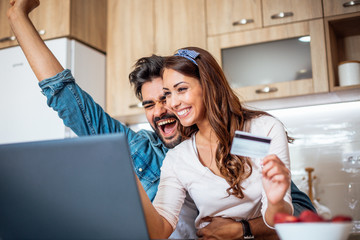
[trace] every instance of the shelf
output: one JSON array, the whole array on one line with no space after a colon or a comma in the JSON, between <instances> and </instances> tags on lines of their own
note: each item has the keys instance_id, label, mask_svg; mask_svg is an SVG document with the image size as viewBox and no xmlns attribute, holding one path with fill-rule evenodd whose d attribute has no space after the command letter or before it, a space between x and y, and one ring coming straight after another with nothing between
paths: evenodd
<instances>
[{"instance_id":1,"label":"shelf","mask_svg":"<svg viewBox=\"0 0 360 240\"><path fill-rule=\"evenodd\" d=\"M355 13L330 17L325 17L325 28L327 48L328 68L329 73L330 91L335 91L354 88L359 88L360 85L356 85L343 87L339 85L338 68L339 62L354 60L360 61L360 12Z\"/></svg>"}]
</instances>

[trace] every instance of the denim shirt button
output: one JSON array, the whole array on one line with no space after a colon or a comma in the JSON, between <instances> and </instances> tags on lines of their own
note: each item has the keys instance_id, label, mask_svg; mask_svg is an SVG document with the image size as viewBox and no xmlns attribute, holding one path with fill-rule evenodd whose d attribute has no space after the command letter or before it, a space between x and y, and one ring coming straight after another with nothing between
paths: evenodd
<instances>
[{"instance_id":1,"label":"denim shirt button","mask_svg":"<svg viewBox=\"0 0 360 240\"><path fill-rule=\"evenodd\" d=\"M139 168L138 171L141 172L144 170L141 168Z\"/></svg>"}]
</instances>

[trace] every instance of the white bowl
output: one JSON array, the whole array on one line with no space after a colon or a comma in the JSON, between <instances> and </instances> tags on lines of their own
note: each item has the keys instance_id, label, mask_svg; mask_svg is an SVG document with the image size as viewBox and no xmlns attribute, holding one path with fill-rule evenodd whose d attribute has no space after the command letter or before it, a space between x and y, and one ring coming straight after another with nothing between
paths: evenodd
<instances>
[{"instance_id":1,"label":"white bowl","mask_svg":"<svg viewBox=\"0 0 360 240\"><path fill-rule=\"evenodd\" d=\"M306 223L300 222L298 223L283 223L275 224L275 228L278 235L281 240L347 240L353 225L352 222L320 222Z\"/></svg>"}]
</instances>

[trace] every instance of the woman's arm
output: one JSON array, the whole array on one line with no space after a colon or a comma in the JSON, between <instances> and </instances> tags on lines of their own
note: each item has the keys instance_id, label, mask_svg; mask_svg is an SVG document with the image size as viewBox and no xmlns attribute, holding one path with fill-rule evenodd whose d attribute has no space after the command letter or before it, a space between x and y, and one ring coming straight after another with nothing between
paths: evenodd
<instances>
[{"instance_id":1,"label":"woman's arm","mask_svg":"<svg viewBox=\"0 0 360 240\"><path fill-rule=\"evenodd\" d=\"M162 165L161 170L160 181L154 201L151 203L138 179L138 186L144 211L149 233L151 238L163 239L168 238L176 227L179 215L186 196L186 191L178 175L179 170L178 166L179 150L170 149L167 153Z\"/></svg>"},{"instance_id":2,"label":"woman's arm","mask_svg":"<svg viewBox=\"0 0 360 240\"><path fill-rule=\"evenodd\" d=\"M290 156L288 146L287 135L281 122L274 118L270 117L264 117L262 122L266 135L271 138L271 142L269 151L269 155L262 160L262 182L265 194L266 202L265 211L264 213L264 208L262 212L266 224L273 227L274 225L274 215L278 212L282 212L292 214L293 208L291 201L291 193L290 186L291 182L290 163ZM261 125L257 126L261 128Z\"/></svg>"},{"instance_id":3,"label":"woman's arm","mask_svg":"<svg viewBox=\"0 0 360 240\"><path fill-rule=\"evenodd\" d=\"M293 208L291 201L290 181L291 183L290 174L290 157L286 132L285 132L283 124L278 120L270 116L261 116L263 117L256 118L251 121L251 133L257 135L270 137L271 141L268 155L260 163L258 158L255 162L261 168L262 174L261 180L263 186L262 197L261 201L262 205L261 211L265 224L270 227L274 226L273 218L276 212L284 212L292 214Z\"/></svg>"},{"instance_id":4,"label":"woman's arm","mask_svg":"<svg viewBox=\"0 0 360 240\"><path fill-rule=\"evenodd\" d=\"M141 184L137 176L136 178L139 191L144 211L145 217L147 224L148 231L151 239L165 239L169 237L173 231L173 229L170 223L164 218L159 214L152 204L149 198Z\"/></svg>"},{"instance_id":5,"label":"woman's arm","mask_svg":"<svg viewBox=\"0 0 360 240\"><path fill-rule=\"evenodd\" d=\"M263 186L266 194L267 200L268 205L265 214L265 220L270 226L274 226L274 217L276 213L281 212L292 214L292 208L290 204L283 199L290 186L291 177L290 171L280 159L276 155L272 154L267 156L263 160L263 168L262 172L263 176Z\"/></svg>"},{"instance_id":6,"label":"woman's arm","mask_svg":"<svg viewBox=\"0 0 360 240\"><path fill-rule=\"evenodd\" d=\"M11 27L16 37L18 42L24 53L30 65L38 80L41 81L47 78L49 78L64 70L59 62L45 44L39 35L37 31L29 18L28 14L40 4L39 0L11 0L10 3L11 7L8 9L7 14Z\"/></svg>"}]
</instances>

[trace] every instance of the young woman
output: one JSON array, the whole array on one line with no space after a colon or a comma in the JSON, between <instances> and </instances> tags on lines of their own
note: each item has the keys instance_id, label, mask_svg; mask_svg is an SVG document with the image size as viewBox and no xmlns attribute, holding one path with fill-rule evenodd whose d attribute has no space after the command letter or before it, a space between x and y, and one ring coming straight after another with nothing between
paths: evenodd
<instances>
[{"instance_id":1,"label":"young woman","mask_svg":"<svg viewBox=\"0 0 360 240\"><path fill-rule=\"evenodd\" d=\"M199 229L207 224L207 217L219 216L238 220L255 218L262 216L269 227L274 225L273 219L276 212L292 213L293 209L291 202L290 189L290 167L287 135L281 123L277 120L264 112L251 110L244 107L230 87L221 68L213 57L206 51L199 48L190 47L179 51L175 56L167 57L163 70L163 83L167 107L176 114L182 125L181 130L186 140L176 147L168 152L161 170L161 176L157 194L152 207L150 202L143 198L144 207L151 238L161 238L168 237L176 225L179 213L187 191L194 200L199 211L194 225ZM270 154L262 160L229 154L235 130L247 131L257 135L271 137Z\"/></svg>"}]
</instances>

